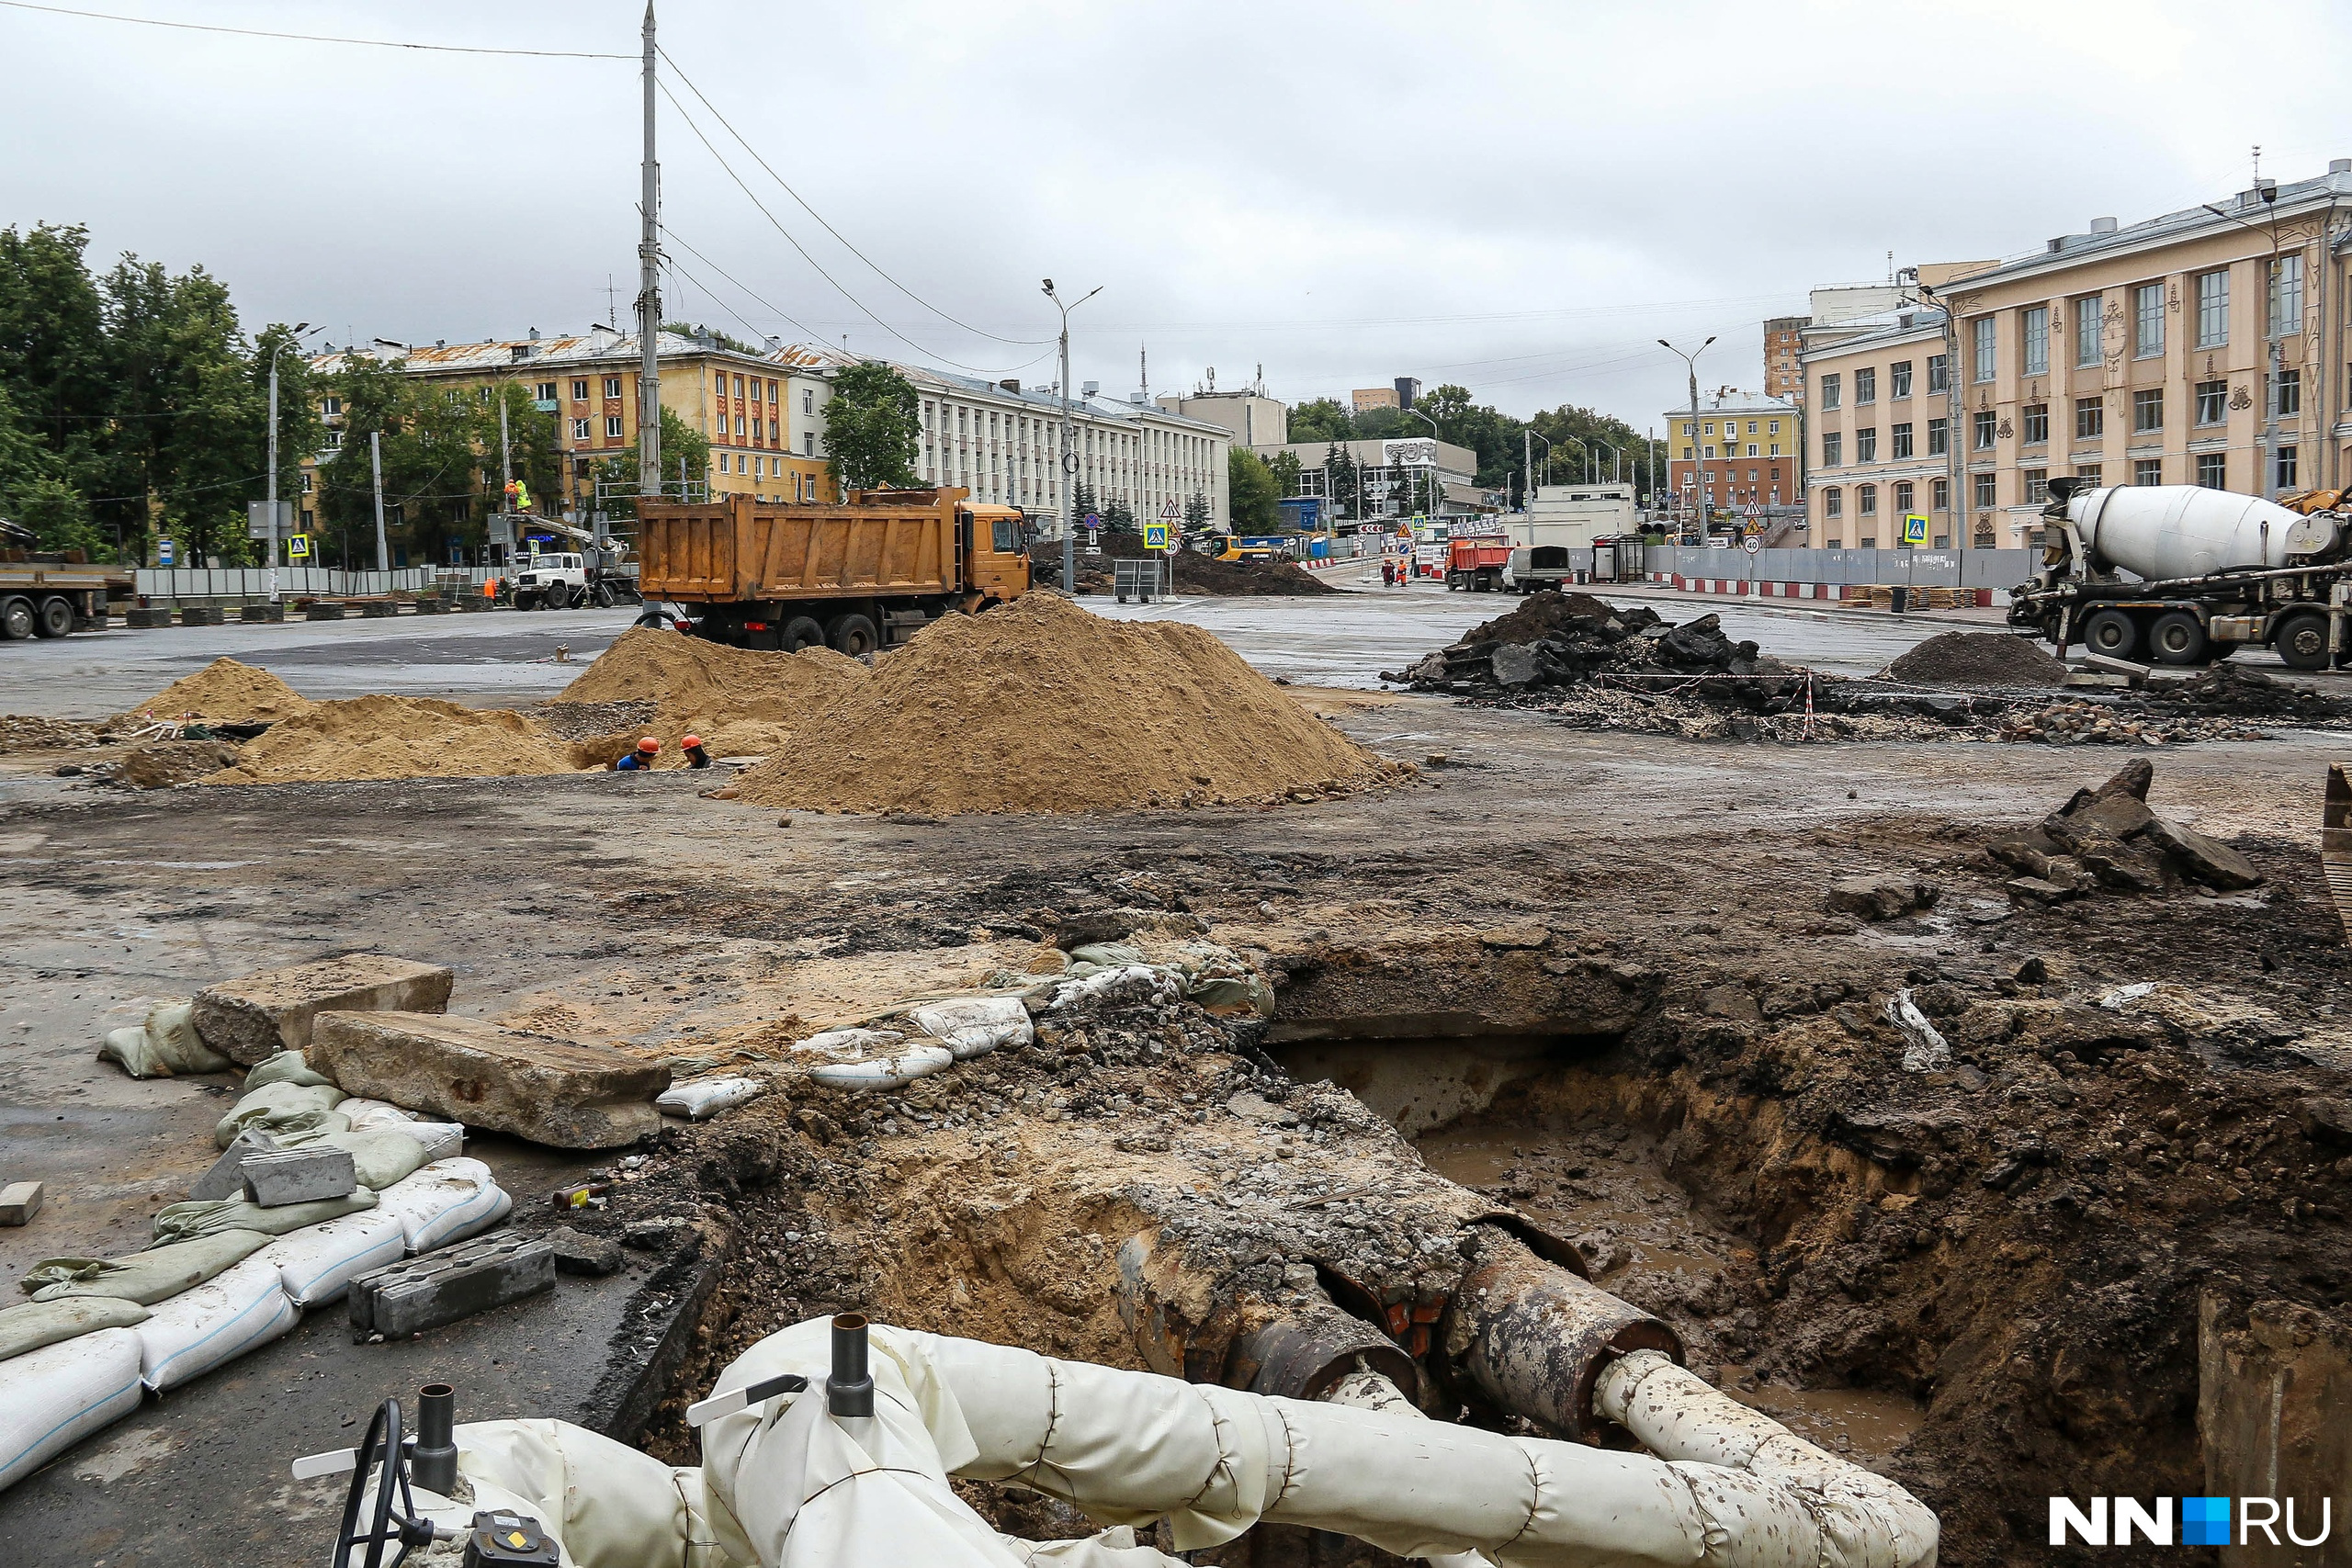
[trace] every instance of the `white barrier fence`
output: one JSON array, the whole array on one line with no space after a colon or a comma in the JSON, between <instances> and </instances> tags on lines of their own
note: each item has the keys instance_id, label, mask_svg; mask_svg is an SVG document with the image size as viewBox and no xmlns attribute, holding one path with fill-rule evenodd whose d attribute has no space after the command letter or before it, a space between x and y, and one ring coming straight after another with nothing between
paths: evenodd
<instances>
[{"instance_id":1,"label":"white barrier fence","mask_svg":"<svg viewBox=\"0 0 2352 1568\"><path fill-rule=\"evenodd\" d=\"M359 598L404 592L423 592L448 581L476 589L503 569L478 567L426 567L381 571L339 570L316 567L281 567L275 571L278 598ZM186 601L266 603L270 598L269 571L262 568L226 569L139 569L135 573L137 593L151 603Z\"/></svg>"}]
</instances>

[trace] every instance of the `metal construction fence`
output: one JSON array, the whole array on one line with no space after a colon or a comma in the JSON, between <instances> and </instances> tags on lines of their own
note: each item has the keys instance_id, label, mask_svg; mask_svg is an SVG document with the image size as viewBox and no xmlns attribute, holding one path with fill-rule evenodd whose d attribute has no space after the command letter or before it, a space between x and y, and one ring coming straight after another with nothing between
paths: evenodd
<instances>
[{"instance_id":1,"label":"metal construction fence","mask_svg":"<svg viewBox=\"0 0 2352 1568\"><path fill-rule=\"evenodd\" d=\"M1645 572L1687 578L1839 585L1897 585L2008 590L2029 581L2036 569L2038 552L2026 549L1764 549L1752 556L1743 549L1652 546L1644 550ZM1572 551L1573 564L1589 570L1591 551Z\"/></svg>"},{"instance_id":2,"label":"metal construction fence","mask_svg":"<svg viewBox=\"0 0 2352 1568\"><path fill-rule=\"evenodd\" d=\"M398 592L419 592L451 581L476 589L503 569L479 567L426 567L381 571L340 570L314 567L281 567L275 571L278 598L366 598ZM262 568L232 569L164 568L136 570L136 592L149 602L197 601L261 603L269 600L271 572Z\"/></svg>"}]
</instances>

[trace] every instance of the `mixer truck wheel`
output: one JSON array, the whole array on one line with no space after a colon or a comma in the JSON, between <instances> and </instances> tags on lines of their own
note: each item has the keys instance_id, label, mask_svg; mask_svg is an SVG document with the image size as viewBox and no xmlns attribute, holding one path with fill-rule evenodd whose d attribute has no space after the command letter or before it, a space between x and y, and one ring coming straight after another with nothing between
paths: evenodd
<instances>
[{"instance_id":1,"label":"mixer truck wheel","mask_svg":"<svg viewBox=\"0 0 2352 1568\"><path fill-rule=\"evenodd\" d=\"M2328 622L2325 614L2314 611L2300 611L2284 616L2273 638L2273 648L2286 666L2299 671L2320 671L2328 665Z\"/></svg>"},{"instance_id":2,"label":"mixer truck wheel","mask_svg":"<svg viewBox=\"0 0 2352 1568\"><path fill-rule=\"evenodd\" d=\"M2086 649L2109 658L2130 660L2136 653L2140 637L2138 626L2127 613L2114 609L2102 609L2086 617L2082 626L2081 643Z\"/></svg>"},{"instance_id":3,"label":"mixer truck wheel","mask_svg":"<svg viewBox=\"0 0 2352 1568\"><path fill-rule=\"evenodd\" d=\"M2156 662L2177 666L2200 664L2207 660L2208 637L2204 626L2194 614L2183 610L2164 614L2154 622L2149 632L2150 652Z\"/></svg>"}]
</instances>

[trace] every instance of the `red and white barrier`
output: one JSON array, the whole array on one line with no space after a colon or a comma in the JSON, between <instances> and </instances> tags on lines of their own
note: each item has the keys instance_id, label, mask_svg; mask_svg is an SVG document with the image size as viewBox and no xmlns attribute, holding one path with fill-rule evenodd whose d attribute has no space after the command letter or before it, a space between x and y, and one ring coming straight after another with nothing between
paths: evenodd
<instances>
[{"instance_id":1,"label":"red and white barrier","mask_svg":"<svg viewBox=\"0 0 2352 1568\"><path fill-rule=\"evenodd\" d=\"M1869 585L1836 584L1811 581L1754 581L1742 578L1692 578L1678 573L1652 572L1645 574L1648 581L1683 592L1785 599L1839 600L1868 597ZM1961 604L1990 608L1993 604L1993 590L1985 588L1951 591L1961 594Z\"/></svg>"}]
</instances>

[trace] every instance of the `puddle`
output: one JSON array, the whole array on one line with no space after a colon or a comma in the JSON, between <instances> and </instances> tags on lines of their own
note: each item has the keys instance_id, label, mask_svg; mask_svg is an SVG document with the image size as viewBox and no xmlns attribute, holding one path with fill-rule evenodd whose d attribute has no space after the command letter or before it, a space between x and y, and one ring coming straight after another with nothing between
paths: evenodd
<instances>
[{"instance_id":1,"label":"puddle","mask_svg":"<svg viewBox=\"0 0 2352 1568\"><path fill-rule=\"evenodd\" d=\"M1849 1458L1866 1468L1882 1472L1925 1416L1923 1405L1899 1395L1860 1389L1793 1389L1775 1383L1756 1383L1745 1368L1726 1364L1721 1368L1717 1383L1731 1396L1782 1423L1802 1438Z\"/></svg>"}]
</instances>

